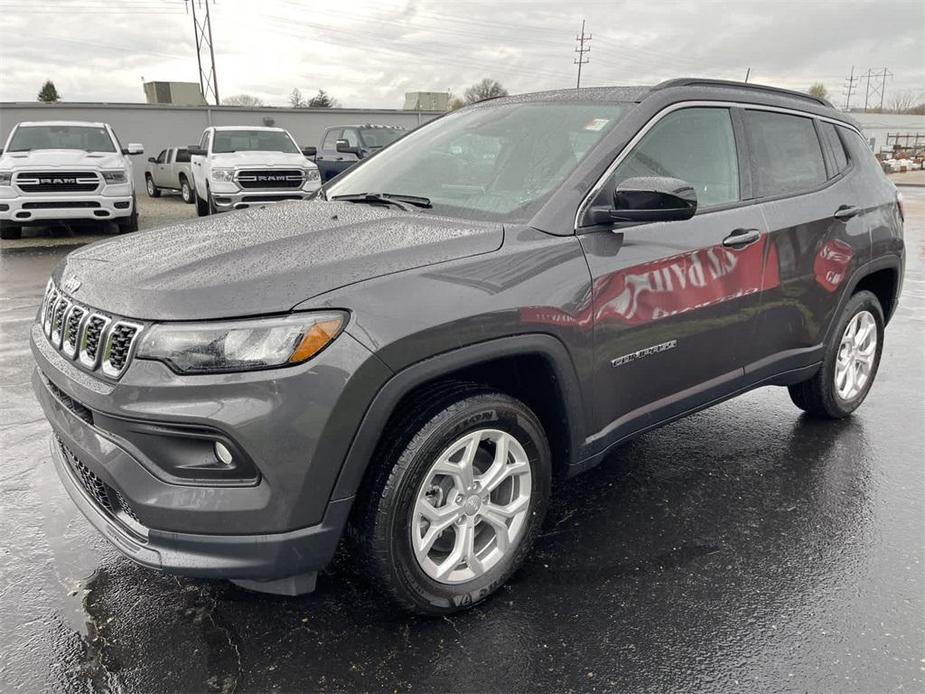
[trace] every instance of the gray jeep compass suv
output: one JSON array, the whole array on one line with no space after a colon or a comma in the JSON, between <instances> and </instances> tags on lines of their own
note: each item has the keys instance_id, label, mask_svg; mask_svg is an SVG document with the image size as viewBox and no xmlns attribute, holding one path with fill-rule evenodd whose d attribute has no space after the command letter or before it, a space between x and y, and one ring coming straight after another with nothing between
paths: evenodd
<instances>
[{"instance_id":1,"label":"gray jeep compass suv","mask_svg":"<svg viewBox=\"0 0 925 694\"><path fill-rule=\"evenodd\" d=\"M489 100L427 123L325 186L312 200L241 212L91 245L71 253L53 273L31 339L35 360L34 389L51 424L53 461L67 491L89 520L126 555L143 565L179 574L227 578L251 589L287 594L308 593L343 537L378 587L407 609L436 615L474 604L505 583L531 549L556 481L594 466L629 437L759 386L787 386L796 405L815 417L844 418L862 403L875 379L886 327L901 291L904 257L901 203L851 118L808 95L742 84L681 78L649 88L600 88L542 93Z\"/></svg>"}]
</instances>

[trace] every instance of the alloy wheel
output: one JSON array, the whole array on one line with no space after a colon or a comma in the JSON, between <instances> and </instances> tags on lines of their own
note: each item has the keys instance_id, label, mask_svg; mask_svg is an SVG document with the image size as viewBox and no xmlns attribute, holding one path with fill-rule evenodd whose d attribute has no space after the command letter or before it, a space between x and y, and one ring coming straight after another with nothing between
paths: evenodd
<instances>
[{"instance_id":1,"label":"alloy wheel","mask_svg":"<svg viewBox=\"0 0 925 694\"><path fill-rule=\"evenodd\" d=\"M876 320L869 311L864 310L856 314L847 325L841 340L836 360L834 382L836 392L843 401L850 401L856 398L864 389L870 379L876 358L878 336Z\"/></svg>"},{"instance_id":2,"label":"alloy wheel","mask_svg":"<svg viewBox=\"0 0 925 694\"><path fill-rule=\"evenodd\" d=\"M418 490L411 517L411 540L415 558L422 569L431 579L444 584L464 583L482 576L515 550L523 534L531 501L532 479L531 465L523 446L513 435L501 430L483 429L464 435L446 448L428 470Z\"/></svg>"}]
</instances>

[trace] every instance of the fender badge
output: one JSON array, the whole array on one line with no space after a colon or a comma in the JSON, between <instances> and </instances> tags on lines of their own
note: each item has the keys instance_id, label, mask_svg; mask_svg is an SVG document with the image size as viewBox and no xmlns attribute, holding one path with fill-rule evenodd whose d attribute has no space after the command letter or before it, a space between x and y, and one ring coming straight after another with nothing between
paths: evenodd
<instances>
[{"instance_id":1,"label":"fender badge","mask_svg":"<svg viewBox=\"0 0 925 694\"><path fill-rule=\"evenodd\" d=\"M72 276L63 283L62 288L69 293L73 293L77 291L81 285L81 282L76 276Z\"/></svg>"}]
</instances>

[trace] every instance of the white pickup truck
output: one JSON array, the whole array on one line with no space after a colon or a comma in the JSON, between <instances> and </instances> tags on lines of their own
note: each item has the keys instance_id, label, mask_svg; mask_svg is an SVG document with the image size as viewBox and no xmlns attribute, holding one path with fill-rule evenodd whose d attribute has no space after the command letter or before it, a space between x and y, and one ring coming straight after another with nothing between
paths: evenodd
<instances>
[{"instance_id":1,"label":"white pickup truck","mask_svg":"<svg viewBox=\"0 0 925 694\"><path fill-rule=\"evenodd\" d=\"M189 145L198 215L203 216L226 210L246 208L253 205L305 199L316 191L321 184L317 166L306 158L315 154L316 147L299 148L289 132L281 128L259 127L222 127L208 127L204 132L199 145Z\"/></svg>"},{"instance_id":2,"label":"white pickup truck","mask_svg":"<svg viewBox=\"0 0 925 694\"><path fill-rule=\"evenodd\" d=\"M0 154L0 239L19 239L24 225L43 224L53 221L90 220L117 222L120 233L135 231L139 228L130 155L143 154L143 146L134 142L123 148L109 124L73 121L19 122L11 132Z\"/></svg>"}]
</instances>

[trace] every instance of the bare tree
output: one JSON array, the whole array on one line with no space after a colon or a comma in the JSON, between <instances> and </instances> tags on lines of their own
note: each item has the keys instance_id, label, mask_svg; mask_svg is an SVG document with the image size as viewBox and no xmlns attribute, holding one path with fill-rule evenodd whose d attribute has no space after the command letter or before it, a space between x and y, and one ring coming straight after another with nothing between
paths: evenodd
<instances>
[{"instance_id":1,"label":"bare tree","mask_svg":"<svg viewBox=\"0 0 925 694\"><path fill-rule=\"evenodd\" d=\"M466 89L464 93L466 104L472 104L490 98L500 97L508 95L508 91L497 81L489 78L486 78Z\"/></svg>"},{"instance_id":2,"label":"bare tree","mask_svg":"<svg viewBox=\"0 0 925 694\"><path fill-rule=\"evenodd\" d=\"M818 98L825 99L829 99L829 94L824 84L818 82L811 85L807 91L808 95Z\"/></svg>"},{"instance_id":3,"label":"bare tree","mask_svg":"<svg viewBox=\"0 0 925 694\"><path fill-rule=\"evenodd\" d=\"M886 111L899 114L911 113L922 98L922 94L918 93L913 90L903 90L905 91L895 92L891 95L887 104Z\"/></svg>"},{"instance_id":4,"label":"bare tree","mask_svg":"<svg viewBox=\"0 0 925 694\"><path fill-rule=\"evenodd\" d=\"M303 108L307 106L307 104L298 88L293 88L289 96L289 101L292 108Z\"/></svg>"},{"instance_id":5,"label":"bare tree","mask_svg":"<svg viewBox=\"0 0 925 694\"><path fill-rule=\"evenodd\" d=\"M263 107L264 105L263 101L259 98L249 94L243 93L226 97L222 101L222 105L252 107Z\"/></svg>"},{"instance_id":6,"label":"bare tree","mask_svg":"<svg viewBox=\"0 0 925 694\"><path fill-rule=\"evenodd\" d=\"M454 111L459 109L465 106L466 102L462 99L453 95L448 102L447 111Z\"/></svg>"}]
</instances>

